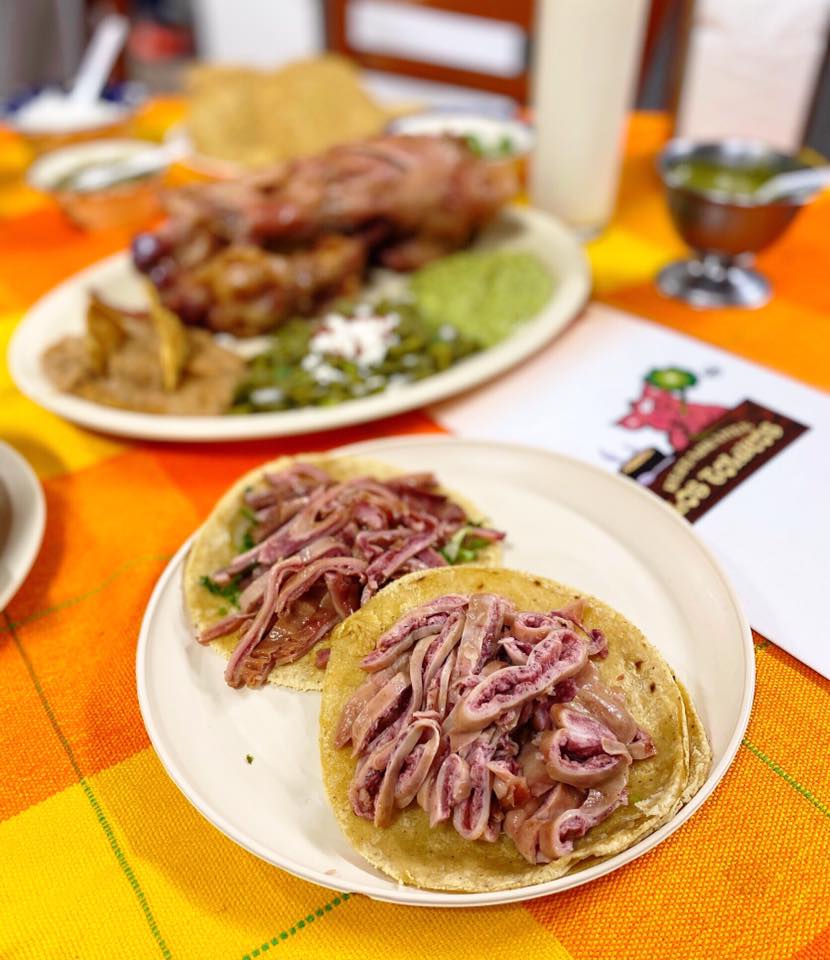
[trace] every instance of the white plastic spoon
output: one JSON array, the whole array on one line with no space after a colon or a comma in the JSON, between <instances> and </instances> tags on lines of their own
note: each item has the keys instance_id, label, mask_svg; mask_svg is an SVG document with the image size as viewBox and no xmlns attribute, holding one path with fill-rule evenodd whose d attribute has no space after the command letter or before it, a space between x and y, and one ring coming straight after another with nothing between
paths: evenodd
<instances>
[{"instance_id":1,"label":"white plastic spoon","mask_svg":"<svg viewBox=\"0 0 830 960\"><path fill-rule=\"evenodd\" d=\"M175 162L185 157L188 151L185 144L180 141L174 141L159 147L152 147L118 161L97 164L82 171L73 179L72 190L80 192L91 192L101 190L132 179L158 172Z\"/></svg>"},{"instance_id":2,"label":"white plastic spoon","mask_svg":"<svg viewBox=\"0 0 830 960\"><path fill-rule=\"evenodd\" d=\"M97 101L109 77L116 60L122 49L128 33L129 23L128 18L115 14L109 14L100 21L86 50L67 99L76 104L91 103Z\"/></svg>"},{"instance_id":3,"label":"white plastic spoon","mask_svg":"<svg viewBox=\"0 0 830 960\"><path fill-rule=\"evenodd\" d=\"M762 183L753 193L753 199L760 204L770 203L789 198L801 193L813 193L830 184L830 166L823 166L798 170L779 174Z\"/></svg>"}]
</instances>

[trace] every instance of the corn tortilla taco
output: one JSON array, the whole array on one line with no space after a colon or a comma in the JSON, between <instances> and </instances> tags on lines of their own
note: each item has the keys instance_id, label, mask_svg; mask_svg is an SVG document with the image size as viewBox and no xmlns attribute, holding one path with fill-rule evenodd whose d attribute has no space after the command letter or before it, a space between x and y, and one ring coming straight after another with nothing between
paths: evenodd
<instances>
[{"instance_id":1,"label":"corn tortilla taco","mask_svg":"<svg viewBox=\"0 0 830 960\"><path fill-rule=\"evenodd\" d=\"M370 863L404 884L450 891L495 891L553 880L584 862L617 854L665 823L697 791L708 773L710 754L702 723L668 665L636 627L603 602L543 578L506 569L468 566L412 573L388 587L335 629L324 686L320 727L321 762L327 795L346 838Z\"/></svg>"},{"instance_id":2,"label":"corn tortilla taco","mask_svg":"<svg viewBox=\"0 0 830 960\"><path fill-rule=\"evenodd\" d=\"M458 494L444 490L430 473L404 475L391 466L368 459L321 454L279 458L246 474L223 496L196 535L183 571L185 604L195 635L229 659L225 677L232 686L259 686L266 682L302 690L321 690L330 629L384 585L411 570L439 564L467 562L498 563L502 534L484 526L481 512Z\"/></svg>"}]
</instances>

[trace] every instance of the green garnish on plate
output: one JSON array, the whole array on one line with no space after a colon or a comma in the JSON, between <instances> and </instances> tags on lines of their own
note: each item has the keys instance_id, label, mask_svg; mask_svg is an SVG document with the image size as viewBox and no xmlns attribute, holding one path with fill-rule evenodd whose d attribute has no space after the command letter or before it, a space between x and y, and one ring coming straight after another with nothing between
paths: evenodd
<instances>
[{"instance_id":1,"label":"green garnish on plate","mask_svg":"<svg viewBox=\"0 0 830 960\"><path fill-rule=\"evenodd\" d=\"M467 525L459 529L447 543L438 551L450 565L457 565L471 563L476 560L479 552L489 545L490 541L474 535L473 531L482 524Z\"/></svg>"},{"instance_id":2,"label":"green garnish on plate","mask_svg":"<svg viewBox=\"0 0 830 960\"><path fill-rule=\"evenodd\" d=\"M239 598L241 593L240 582L240 577L235 577L226 585L220 585L209 576L203 575L200 579L200 584L212 595L226 599L233 607L239 608Z\"/></svg>"},{"instance_id":3,"label":"green garnish on plate","mask_svg":"<svg viewBox=\"0 0 830 960\"><path fill-rule=\"evenodd\" d=\"M313 342L326 322L326 316L314 322L299 318L286 322L271 338L270 347L250 362L247 375L237 391L232 413L295 409L312 406L329 406L377 393L396 386L420 380L440 372L480 349L475 339L460 333L448 323L435 324L425 320L411 304L386 302L374 305L373 316L394 318L382 356L373 362L360 362L332 352L315 352ZM340 307L339 319L348 318L351 308Z\"/></svg>"}]
</instances>

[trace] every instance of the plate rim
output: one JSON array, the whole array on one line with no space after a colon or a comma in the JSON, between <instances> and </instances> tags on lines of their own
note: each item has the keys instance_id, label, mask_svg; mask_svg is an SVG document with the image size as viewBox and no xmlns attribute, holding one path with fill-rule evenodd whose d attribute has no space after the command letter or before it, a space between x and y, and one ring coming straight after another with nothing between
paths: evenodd
<instances>
[{"instance_id":1,"label":"plate rim","mask_svg":"<svg viewBox=\"0 0 830 960\"><path fill-rule=\"evenodd\" d=\"M44 538L46 519L46 504L43 488L33 468L22 454L6 441L0 441L0 460L4 461L27 489L31 499L23 504L7 490L10 502L11 520L9 539L14 535L16 540L24 542L25 547L22 551L20 566L4 590L0 591L0 612L5 611L25 581L32 569L39 553Z\"/></svg>"},{"instance_id":2,"label":"plate rim","mask_svg":"<svg viewBox=\"0 0 830 960\"><path fill-rule=\"evenodd\" d=\"M561 277L556 278L553 295L547 306L505 340L440 373L397 389L327 407L308 407L297 410L237 415L190 416L150 414L109 407L61 392L44 384L43 376L29 375L31 357L23 342L40 315L79 284L93 284L95 274L127 260L130 251L123 249L84 268L61 282L31 305L14 331L7 349L9 372L16 386L32 401L68 421L111 436L167 442L214 443L299 435L349 427L430 406L482 385L526 360L561 333L576 319L590 297L592 282L590 263L578 237L558 219L528 205L510 204L504 208L504 215L542 224L556 234L566 268ZM545 311L553 308L559 317L555 322L541 322ZM39 345L41 352L49 343L45 342Z\"/></svg>"},{"instance_id":3,"label":"plate rim","mask_svg":"<svg viewBox=\"0 0 830 960\"><path fill-rule=\"evenodd\" d=\"M632 846L592 866L544 883L504 890L471 893L427 890L398 883L382 894L375 889L356 884L347 892L364 894L372 899L404 906L439 908L481 907L520 902L556 894L590 882L629 864L655 847L686 823L715 792L734 761L748 725L755 694L756 668L751 628L734 587L714 553L686 520L664 501L630 480L627 491L648 503L692 540L721 582L733 609L740 629L742 651L744 655L743 692L736 726L718 763L713 766L700 789L670 820ZM326 875L320 874L289 858L278 860L262 845L246 837L225 819L210 802L196 801L195 794L160 741L149 704L145 673L151 621L170 580L178 574L197 529L182 545L168 563L155 585L142 620L136 652L136 680L140 712L152 746L168 775L199 814L227 837L265 862L319 886L341 892L345 889ZM442 435L418 436L395 434L381 438L335 447L329 453L336 456L371 452L380 456L385 445L420 447L435 444L487 447L528 452L561 461L615 483L625 483L625 478L573 456L526 444L506 443ZM615 860L624 856L626 860L615 864Z\"/></svg>"}]
</instances>

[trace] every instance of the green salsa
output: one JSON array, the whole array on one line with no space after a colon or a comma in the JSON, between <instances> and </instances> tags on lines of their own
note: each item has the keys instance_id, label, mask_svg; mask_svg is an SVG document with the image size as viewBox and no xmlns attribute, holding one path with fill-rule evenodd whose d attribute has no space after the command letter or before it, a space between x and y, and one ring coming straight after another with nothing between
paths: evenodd
<instances>
[{"instance_id":1,"label":"green salsa","mask_svg":"<svg viewBox=\"0 0 830 960\"><path fill-rule=\"evenodd\" d=\"M741 198L750 198L759 188L764 183L777 173L768 166L746 167L742 168L725 166L711 161L699 160L682 162L672 168L670 172L671 181L675 184L693 190L714 191Z\"/></svg>"},{"instance_id":2,"label":"green salsa","mask_svg":"<svg viewBox=\"0 0 830 960\"><path fill-rule=\"evenodd\" d=\"M551 297L554 283L551 275L537 257L529 253L502 251L495 252L477 251L458 253L432 262L413 274L410 287L417 310L427 322L437 327L447 324L457 329L462 336L475 340L483 347L490 347L508 337L516 327L539 312Z\"/></svg>"},{"instance_id":3,"label":"green salsa","mask_svg":"<svg viewBox=\"0 0 830 960\"><path fill-rule=\"evenodd\" d=\"M503 135L495 142L470 134L465 137L465 141L470 150L478 156L490 159L496 159L508 157L514 153L516 149L514 142L508 135Z\"/></svg>"}]
</instances>

